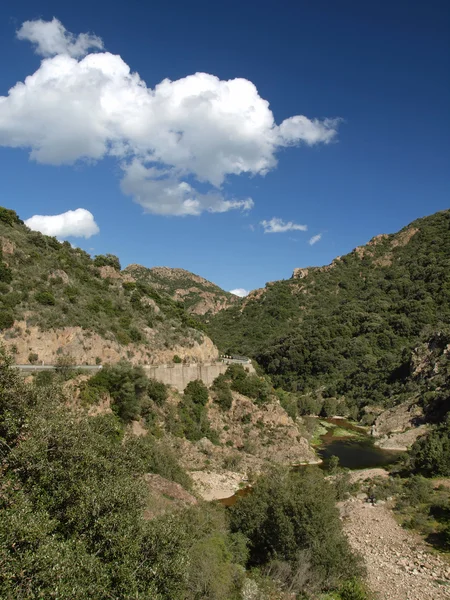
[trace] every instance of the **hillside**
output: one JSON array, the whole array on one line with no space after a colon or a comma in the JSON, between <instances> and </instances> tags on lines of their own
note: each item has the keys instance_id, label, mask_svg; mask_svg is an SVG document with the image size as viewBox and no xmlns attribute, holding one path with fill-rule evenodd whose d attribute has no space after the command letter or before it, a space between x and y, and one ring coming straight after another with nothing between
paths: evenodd
<instances>
[{"instance_id":1,"label":"hillside","mask_svg":"<svg viewBox=\"0 0 450 600\"><path fill-rule=\"evenodd\" d=\"M216 285L205 279L188 271L179 268L157 267L148 268L134 264L129 266L123 271L138 281L166 294L174 300L181 303L189 313L196 315L214 314L235 304L239 300L233 294L226 292Z\"/></svg>"},{"instance_id":2,"label":"hillside","mask_svg":"<svg viewBox=\"0 0 450 600\"><path fill-rule=\"evenodd\" d=\"M438 334L447 332L450 319L450 214L448 210L415 221L396 234L377 236L368 243L324 267L295 270L291 279L268 284L264 290L257 290L239 305L217 314L208 325L208 332L222 351L243 353L255 358L277 385L291 391L344 399L346 410L356 418L366 404L375 404L385 407L393 406L418 390L418 378L410 377L413 370L414 349L435 339ZM447 361L447 349L443 355Z\"/></svg>"},{"instance_id":3,"label":"hillside","mask_svg":"<svg viewBox=\"0 0 450 600\"><path fill-rule=\"evenodd\" d=\"M0 212L0 321L1 339L15 355L18 363L43 361L53 364L61 354L70 354L78 363L114 362L124 357L134 362L149 363L172 361L174 355L192 360L201 361L216 358L217 351L212 343L200 330L202 326L196 319L187 313L182 304L173 300L169 294L133 277L128 271L121 271L119 260L113 255L102 255L92 258L85 251L28 229L13 211L1 207Z\"/></svg>"}]
</instances>

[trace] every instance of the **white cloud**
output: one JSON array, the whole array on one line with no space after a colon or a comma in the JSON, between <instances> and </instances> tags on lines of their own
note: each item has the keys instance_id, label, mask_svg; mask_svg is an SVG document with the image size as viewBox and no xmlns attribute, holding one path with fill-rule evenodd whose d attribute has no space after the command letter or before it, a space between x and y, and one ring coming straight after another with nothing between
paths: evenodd
<instances>
[{"instance_id":1,"label":"white cloud","mask_svg":"<svg viewBox=\"0 0 450 600\"><path fill-rule=\"evenodd\" d=\"M59 238L76 237L83 237L87 239L96 234L100 231L91 212L83 208L79 208L57 215L35 215L25 221L25 224L31 229L50 236L55 236Z\"/></svg>"},{"instance_id":2,"label":"white cloud","mask_svg":"<svg viewBox=\"0 0 450 600\"><path fill-rule=\"evenodd\" d=\"M311 237L308 242L310 245L314 245L316 243L321 240L322 236L322 234L318 234Z\"/></svg>"},{"instance_id":3,"label":"white cloud","mask_svg":"<svg viewBox=\"0 0 450 600\"><path fill-rule=\"evenodd\" d=\"M214 190L210 192L202 194L186 182L176 178L169 172L163 172L151 167L147 168L137 158L123 168L125 173L121 183L121 188L124 193L131 196L148 212L155 214L181 216L191 215L198 216L204 211L215 213L226 212L233 209L250 210L254 204L252 199L238 200L226 200L219 191Z\"/></svg>"},{"instance_id":4,"label":"white cloud","mask_svg":"<svg viewBox=\"0 0 450 600\"><path fill-rule=\"evenodd\" d=\"M264 233L284 233L284 232L297 230L302 231L307 231L307 226L305 225L297 224L291 221L285 222L280 218L273 217L270 221L264 220L260 222L260 223L264 229Z\"/></svg>"},{"instance_id":5,"label":"white cloud","mask_svg":"<svg viewBox=\"0 0 450 600\"><path fill-rule=\"evenodd\" d=\"M237 289L230 290L230 293L242 298L242 297L246 297L249 293L249 291L248 291L243 288L235 288Z\"/></svg>"},{"instance_id":6,"label":"white cloud","mask_svg":"<svg viewBox=\"0 0 450 600\"><path fill-rule=\"evenodd\" d=\"M87 54L90 48L99 50L103 49L103 41L97 36L84 33L77 36L67 31L58 19L54 18L50 21L37 20L24 22L16 34L19 40L27 40L35 45L35 52L40 55L46 57L54 56L60 54L66 54L73 57L78 58Z\"/></svg>"},{"instance_id":7,"label":"white cloud","mask_svg":"<svg viewBox=\"0 0 450 600\"><path fill-rule=\"evenodd\" d=\"M268 102L260 96L254 83L241 78L224 81L211 74L196 73L175 81L165 79L152 89L118 56L102 51L82 57L90 48L101 49L103 44L100 38L87 34L73 36L56 18L51 21L26 21L17 33L19 39L26 39L35 44L38 53L46 56L37 71L10 89L7 96L0 96L0 146L30 149L30 158L38 162L56 165L73 163L80 160L97 161L107 156L116 157L123 170L122 188L149 212L176 215L199 215L202 211L224 212L234 209L250 209L254 202L250 199L226 199L221 189L229 175L263 175L277 166L276 154L281 148L296 145L327 144L336 138L339 119L316 120L298 114L277 125ZM205 191L197 190L199 182Z\"/></svg>"}]
</instances>

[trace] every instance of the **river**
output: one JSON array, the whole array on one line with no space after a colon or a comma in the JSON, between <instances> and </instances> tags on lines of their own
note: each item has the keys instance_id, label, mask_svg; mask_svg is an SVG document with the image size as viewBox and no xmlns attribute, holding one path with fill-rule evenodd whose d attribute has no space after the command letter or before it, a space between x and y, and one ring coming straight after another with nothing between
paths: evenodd
<instances>
[{"instance_id":1,"label":"river","mask_svg":"<svg viewBox=\"0 0 450 600\"><path fill-rule=\"evenodd\" d=\"M383 467L393 463L398 460L402 453L397 451L390 451L379 448L374 445L374 439L368 435L365 429L357 426L343 419L321 419L320 422L325 431L320 437L320 443L316 445L316 451L319 457L323 459L325 468L329 458L334 455L338 457L340 466L345 468L356 469Z\"/></svg>"},{"instance_id":2,"label":"river","mask_svg":"<svg viewBox=\"0 0 450 600\"><path fill-rule=\"evenodd\" d=\"M384 467L397 461L403 453L402 452L385 450L375 446L373 438L368 435L365 429L341 418L318 419L311 417L321 433L316 440L314 446L317 454L323 461L320 467L326 469L330 456L337 456L339 460L339 465L344 468L357 469ZM222 505L228 507L233 505L239 497L247 495L251 490L251 485L237 491L233 496L219 500ZM302 466L298 466L294 469L305 468Z\"/></svg>"}]
</instances>

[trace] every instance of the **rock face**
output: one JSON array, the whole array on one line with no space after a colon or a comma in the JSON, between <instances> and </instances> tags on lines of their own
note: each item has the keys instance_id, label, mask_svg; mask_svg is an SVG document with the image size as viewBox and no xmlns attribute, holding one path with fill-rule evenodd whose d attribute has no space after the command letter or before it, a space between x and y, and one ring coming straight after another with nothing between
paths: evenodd
<instances>
[{"instance_id":1,"label":"rock face","mask_svg":"<svg viewBox=\"0 0 450 600\"><path fill-rule=\"evenodd\" d=\"M206 499L230 497L238 488L240 483L246 480L248 474L260 472L266 464L294 465L299 464L314 464L320 462L306 439L301 434L299 428L278 403L274 401L258 407L248 398L234 392L231 410L224 412L210 399L208 405L208 417L212 429L218 433L220 445L215 445L205 438L195 443L181 438L172 438L171 442L177 453L184 468L190 471L197 484L196 488L199 494ZM180 399L173 396L168 403L175 407Z\"/></svg>"},{"instance_id":2,"label":"rock face","mask_svg":"<svg viewBox=\"0 0 450 600\"><path fill-rule=\"evenodd\" d=\"M213 361L218 358L218 350L210 339L204 335L200 342L192 340L188 346L175 345L169 348L161 347L157 338L151 345L152 329L147 331L150 342L148 346L133 343L123 346L113 340L108 340L95 333L83 329L79 327L69 327L44 331L35 326L27 327L26 322L16 322L13 335L6 330L0 337L6 348L13 353L15 364L27 364L30 353L38 354L38 363L55 364L60 355L70 355L78 365L89 364L96 364L98 358L103 363L115 363L122 359L126 359L134 364L160 364L172 362L174 355L191 362L197 363Z\"/></svg>"},{"instance_id":3,"label":"rock face","mask_svg":"<svg viewBox=\"0 0 450 600\"><path fill-rule=\"evenodd\" d=\"M373 505L352 498L341 505L344 530L352 547L363 556L367 569L369 586L380 600L445 600L450 598L450 565L446 562L430 552L419 536L399 527L387 505Z\"/></svg>"},{"instance_id":4,"label":"rock face","mask_svg":"<svg viewBox=\"0 0 450 600\"><path fill-rule=\"evenodd\" d=\"M375 437L380 438L374 443L379 447L392 450L407 450L415 442L418 437L427 433L428 428L423 422L424 418L423 411L417 404L417 398L408 402L403 403L378 415L371 429L371 435Z\"/></svg>"},{"instance_id":5,"label":"rock face","mask_svg":"<svg viewBox=\"0 0 450 600\"><path fill-rule=\"evenodd\" d=\"M239 301L237 297L223 290L218 286L202 277L180 268L158 267L147 268L140 265L131 264L122 273L149 285L158 291L168 294L171 298L184 304L185 308L192 314L199 315L214 314L231 306Z\"/></svg>"}]
</instances>

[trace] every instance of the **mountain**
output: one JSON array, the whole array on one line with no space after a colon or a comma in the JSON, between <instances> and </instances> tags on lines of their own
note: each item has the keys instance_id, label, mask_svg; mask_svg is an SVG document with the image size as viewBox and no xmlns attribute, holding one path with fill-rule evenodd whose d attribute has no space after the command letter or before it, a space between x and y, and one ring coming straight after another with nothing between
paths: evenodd
<instances>
[{"instance_id":1,"label":"mountain","mask_svg":"<svg viewBox=\"0 0 450 600\"><path fill-rule=\"evenodd\" d=\"M371 403L386 407L401 403L416 386L412 378L414 349L435 339L437 335L448 330L450 319L450 212L446 210L415 221L395 234L375 236L367 245L356 248L349 254L337 258L328 266L295 269L291 279L268 283L264 289L255 291L241 303L215 315L208 325L208 332L222 351L242 353L254 357L276 384L288 390L306 394L339 399L353 416L361 416L363 407Z\"/></svg>"},{"instance_id":2,"label":"mountain","mask_svg":"<svg viewBox=\"0 0 450 600\"><path fill-rule=\"evenodd\" d=\"M217 349L201 330L203 325L187 312L182 304L174 300L168 292L136 277L128 270L122 271L118 258L113 255L100 255L94 258L79 248L74 248L70 244L28 229L14 211L0 207L0 339L14 354L17 363L43 361L54 364L61 354L70 354L77 363L114 362L122 358L141 363L160 363L172 361L174 355L196 361L210 360L217 356Z\"/></svg>"},{"instance_id":3,"label":"mountain","mask_svg":"<svg viewBox=\"0 0 450 600\"><path fill-rule=\"evenodd\" d=\"M195 315L205 315L214 314L235 304L238 300L236 296L223 290L213 283L199 276L180 268L159 267L147 268L133 263L125 269L124 273L131 275L134 279L166 294L174 300L181 303L188 312Z\"/></svg>"}]
</instances>

